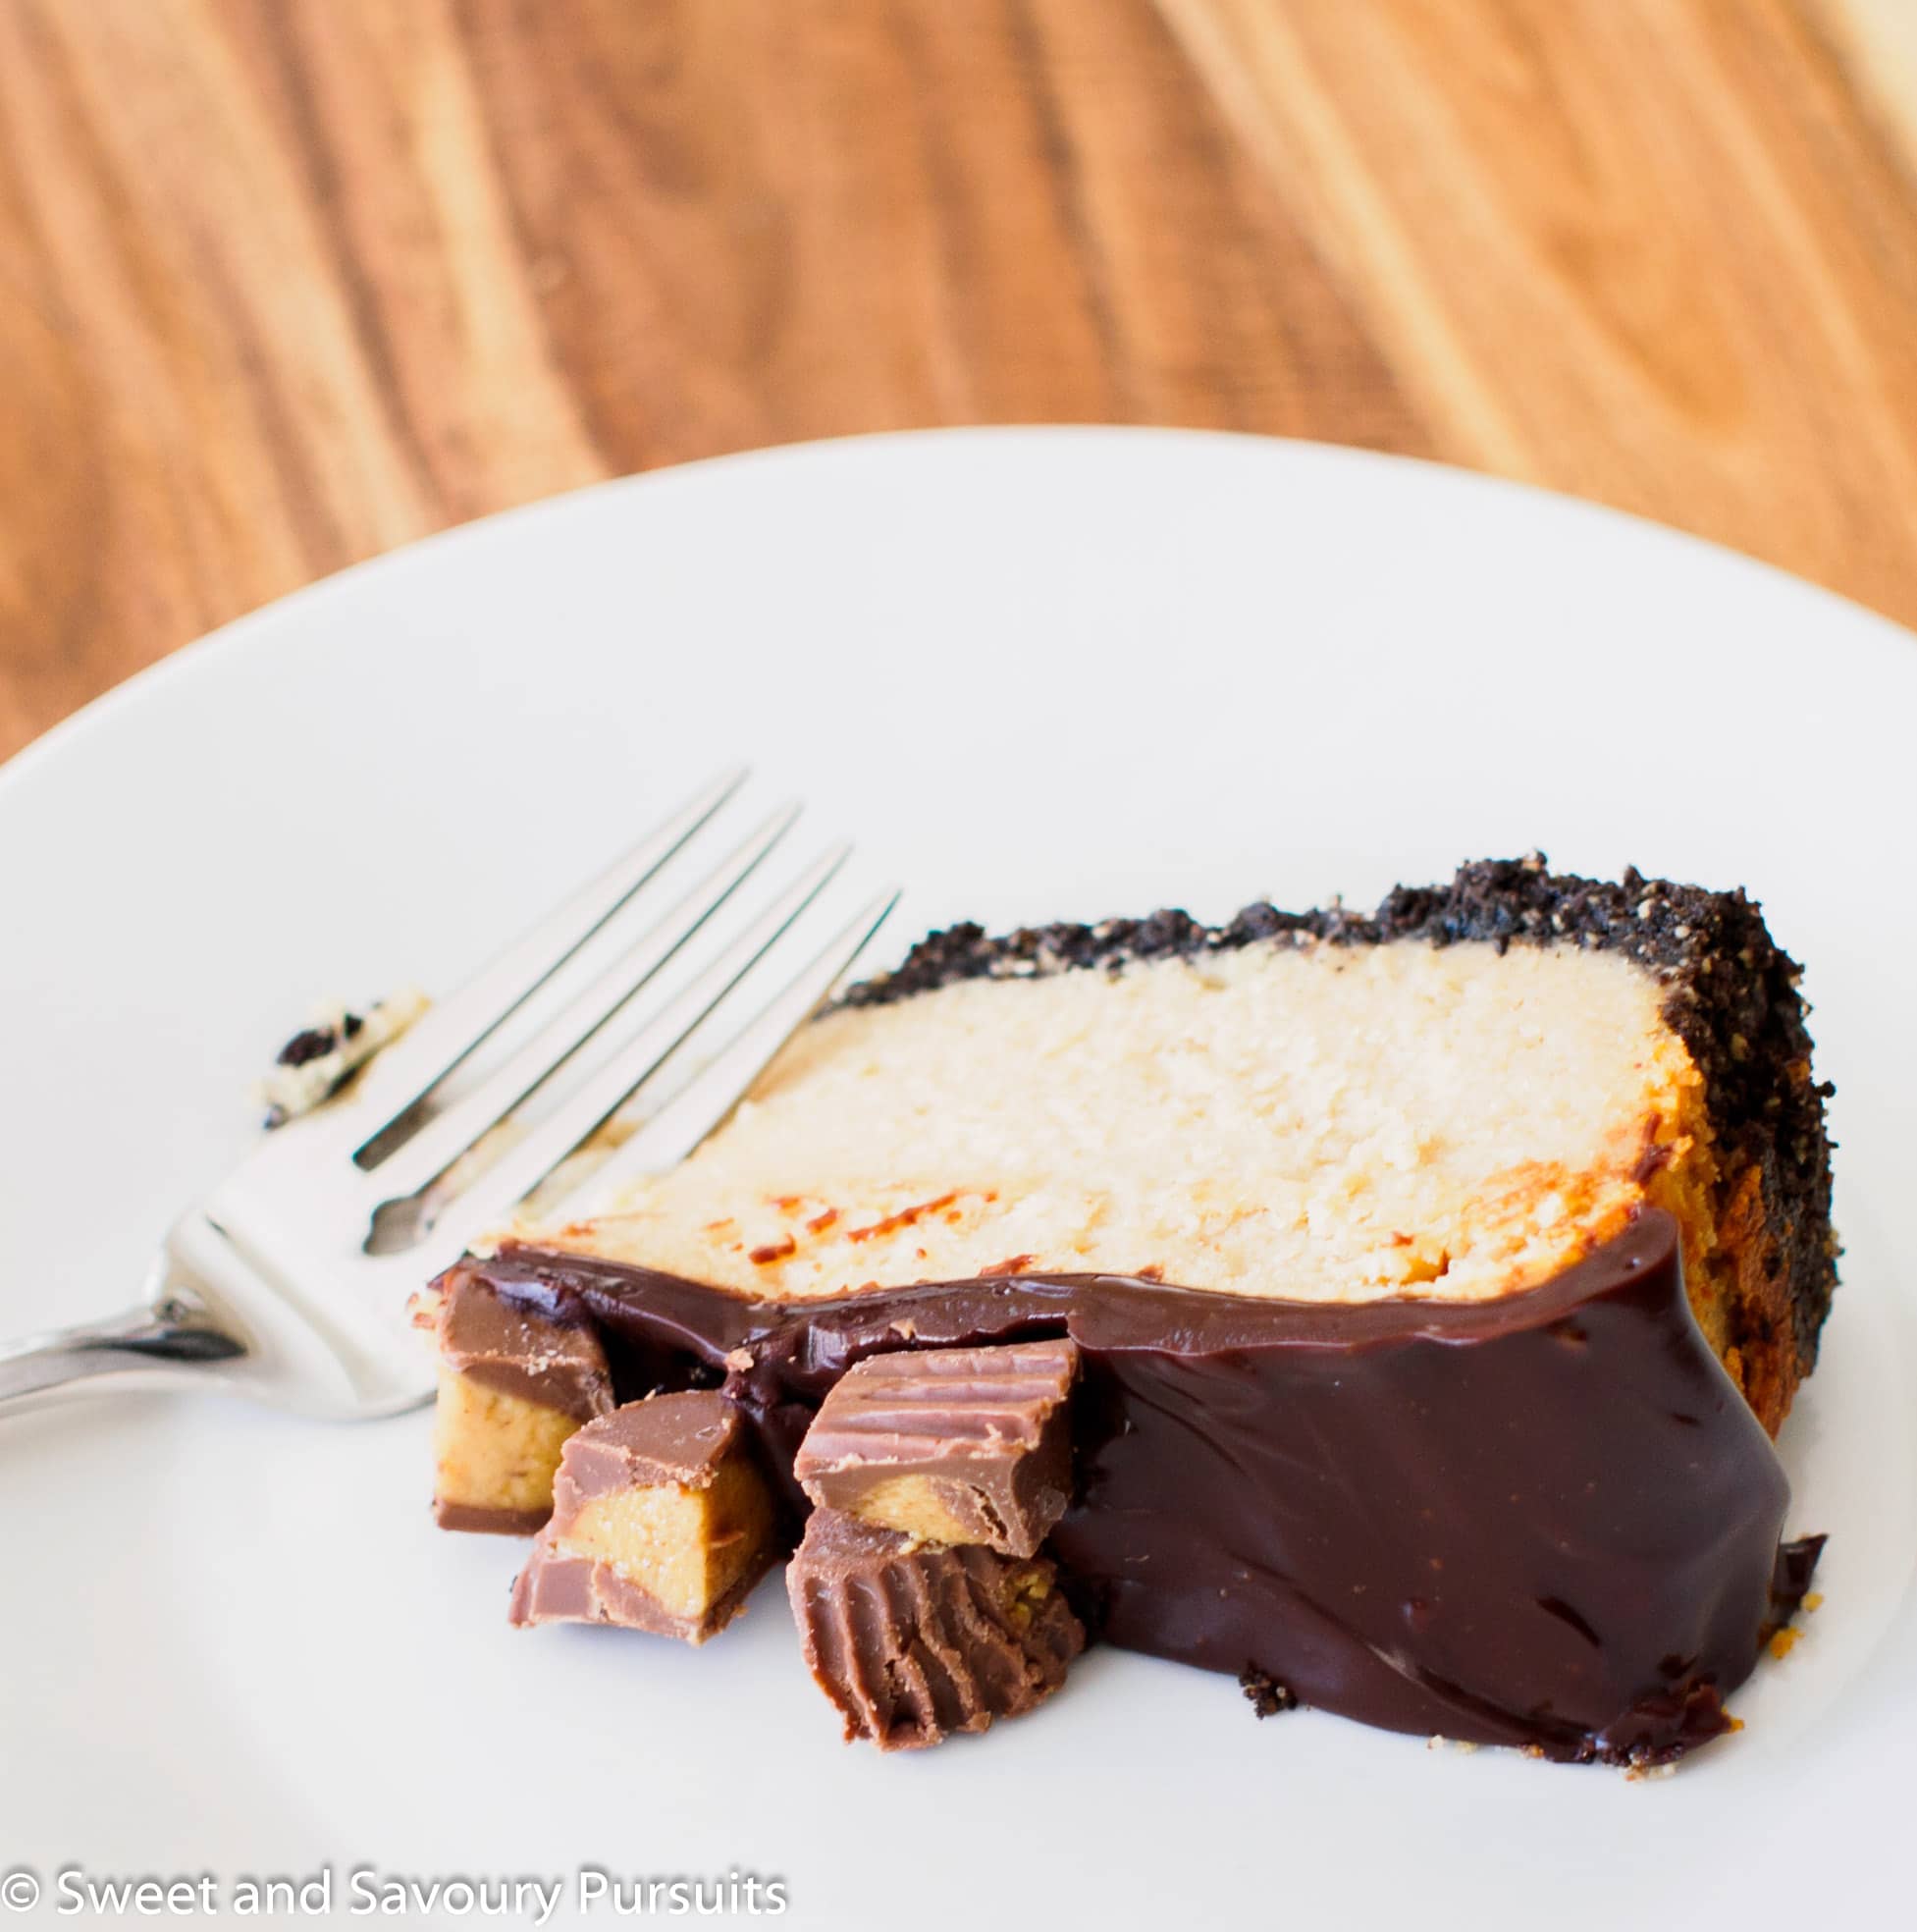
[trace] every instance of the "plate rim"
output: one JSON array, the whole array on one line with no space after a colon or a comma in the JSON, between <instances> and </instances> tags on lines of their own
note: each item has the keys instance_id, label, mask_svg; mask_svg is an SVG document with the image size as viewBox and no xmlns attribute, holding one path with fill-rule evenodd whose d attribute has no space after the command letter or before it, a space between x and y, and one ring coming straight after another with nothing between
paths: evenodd
<instances>
[{"instance_id":1,"label":"plate rim","mask_svg":"<svg viewBox=\"0 0 1917 1932\"><path fill-rule=\"evenodd\" d=\"M1252 431L1150 424L1034 422L936 426L868 431L757 446L606 477L453 523L323 573L192 637L130 673L54 723L0 762L0 795L100 722L140 701L170 676L193 674L226 653L246 649L281 611L349 582L408 568L417 556L492 539L500 532L565 515L584 503L716 475L869 453L882 457L894 452L984 442L1063 444L1101 441L1264 448L1304 461L1375 468L1383 474L1421 473L1446 488L1531 500L1619 534L1627 532L1703 555L1732 568L1758 572L1784 593L1818 600L1917 653L1917 630L1851 597L1742 550L1634 511L1554 488L1431 457L1314 439L1274 436Z\"/></svg>"}]
</instances>

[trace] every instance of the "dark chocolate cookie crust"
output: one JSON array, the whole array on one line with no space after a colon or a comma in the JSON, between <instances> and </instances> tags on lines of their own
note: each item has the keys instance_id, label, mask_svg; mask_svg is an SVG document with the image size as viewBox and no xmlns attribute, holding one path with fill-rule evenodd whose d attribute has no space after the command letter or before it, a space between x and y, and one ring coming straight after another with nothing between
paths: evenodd
<instances>
[{"instance_id":1,"label":"dark chocolate cookie crust","mask_svg":"<svg viewBox=\"0 0 1917 1932\"><path fill-rule=\"evenodd\" d=\"M1748 1359L1791 1358L1790 1385L1811 1371L1836 1284L1837 1245L1831 1225L1831 1167L1823 1104L1832 1088L1814 1082L1797 965L1773 942L1757 905L1740 890L1718 893L1626 871L1619 883L1552 874L1542 856L1467 863L1444 886L1395 888L1369 916L1339 906L1295 913L1257 902L1220 927L1206 927L1178 909L1089 925L1063 923L992 937L969 922L930 935L894 971L848 989L844 1005L885 1004L967 980L1023 978L1095 968L1113 972L1169 958L1195 958L1269 940L1359 946L1403 942L1571 945L1622 953L1655 975L1665 989L1664 1015L1705 1078L1708 1108L1728 1175L1758 1174L1764 1214L1762 1271L1777 1293L1744 1301L1735 1344ZM1748 1392L1767 1420L1774 1428L1783 1409Z\"/></svg>"}]
</instances>

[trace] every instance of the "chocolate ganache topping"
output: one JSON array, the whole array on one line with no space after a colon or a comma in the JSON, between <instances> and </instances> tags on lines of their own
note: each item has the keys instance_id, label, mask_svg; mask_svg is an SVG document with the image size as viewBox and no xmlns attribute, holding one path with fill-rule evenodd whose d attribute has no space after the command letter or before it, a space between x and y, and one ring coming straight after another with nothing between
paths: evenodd
<instances>
[{"instance_id":1,"label":"chocolate ganache topping","mask_svg":"<svg viewBox=\"0 0 1917 1932\"><path fill-rule=\"evenodd\" d=\"M1071 1419L1078 1497L1045 1545L1077 1611L1104 1642L1281 1685L1301 1702L1389 1729L1529 1748L1560 1761L1664 1762L1731 1728L1724 1702L1806 1589L1821 1538L1780 1546L1789 1488L1767 1435L1704 1340L1685 1302L1676 1221L1648 1209L1620 1237L1543 1285L1485 1304L1397 1300L1335 1307L1253 1299L1118 1276L1001 1276L779 1306L636 1267L521 1247L457 1264L444 1283L471 1277L603 1340L618 1396L721 1383L756 1426L796 1527L807 1506L790 1467L812 1413L852 1363L881 1352L1069 1335L1081 1353Z\"/></svg>"}]
</instances>

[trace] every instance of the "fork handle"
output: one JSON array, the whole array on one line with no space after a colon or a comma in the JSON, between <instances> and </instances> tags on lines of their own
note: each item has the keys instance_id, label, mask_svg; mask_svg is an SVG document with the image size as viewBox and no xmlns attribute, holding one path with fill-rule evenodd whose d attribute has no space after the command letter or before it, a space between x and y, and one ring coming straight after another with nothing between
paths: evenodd
<instances>
[{"instance_id":1,"label":"fork handle","mask_svg":"<svg viewBox=\"0 0 1917 1932\"><path fill-rule=\"evenodd\" d=\"M203 1365L231 1362L246 1354L245 1346L226 1330L205 1310L180 1296L170 1295L156 1304L138 1306L115 1317L45 1332L0 1346L0 1417L36 1405L75 1384L102 1377L135 1374L148 1381L182 1379Z\"/></svg>"}]
</instances>

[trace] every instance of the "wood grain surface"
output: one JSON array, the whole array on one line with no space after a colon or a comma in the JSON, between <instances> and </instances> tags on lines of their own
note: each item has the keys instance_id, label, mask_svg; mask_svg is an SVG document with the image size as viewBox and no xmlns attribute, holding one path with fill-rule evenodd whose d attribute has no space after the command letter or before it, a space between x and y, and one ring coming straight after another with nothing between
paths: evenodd
<instances>
[{"instance_id":1,"label":"wood grain surface","mask_svg":"<svg viewBox=\"0 0 1917 1932\"><path fill-rule=\"evenodd\" d=\"M0 753L205 628L341 565L455 521L605 476L771 442L884 428L980 421L1114 420L1225 426L1429 455L1602 499L1722 540L1917 621L1917 8L1908 0L0 0Z\"/></svg>"}]
</instances>

